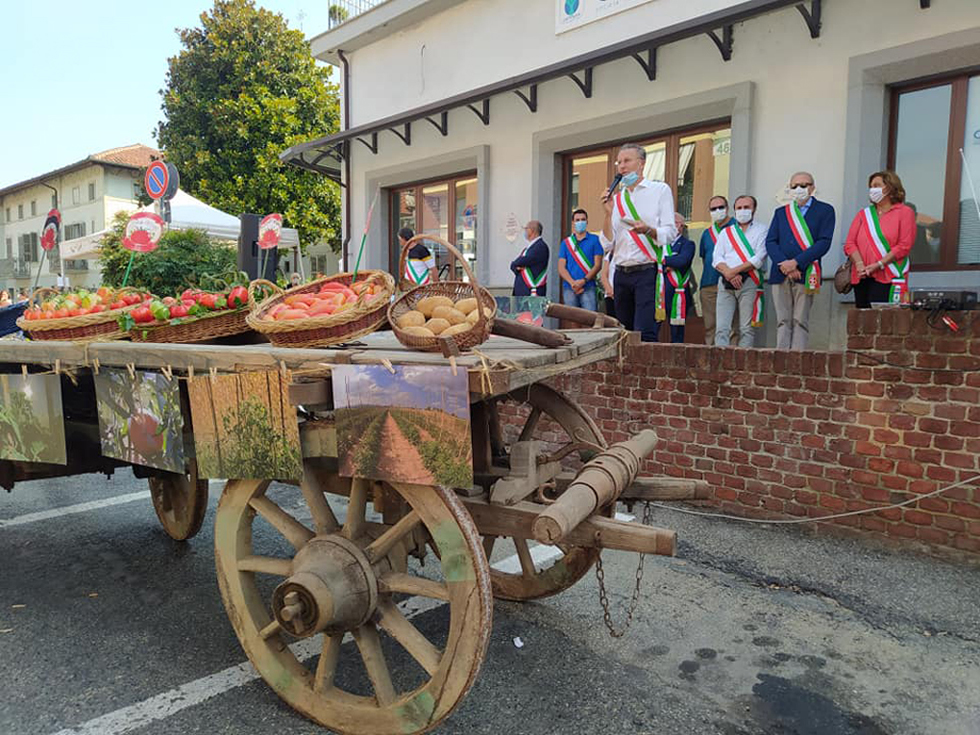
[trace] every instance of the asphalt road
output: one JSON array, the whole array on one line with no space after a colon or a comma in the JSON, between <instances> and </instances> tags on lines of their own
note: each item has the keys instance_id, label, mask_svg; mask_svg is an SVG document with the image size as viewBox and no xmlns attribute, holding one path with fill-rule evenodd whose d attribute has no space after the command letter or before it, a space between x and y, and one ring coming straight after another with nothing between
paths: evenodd
<instances>
[{"instance_id":1,"label":"asphalt road","mask_svg":"<svg viewBox=\"0 0 980 735\"><path fill-rule=\"evenodd\" d=\"M612 639L603 627L594 574L559 596L529 604L496 603L490 648L476 684L439 733L587 733L854 734L980 735L980 570L846 540L810 536L798 530L704 519L657 510L654 524L678 529L681 542L677 558L648 558L634 625L623 638ZM252 671L225 616L214 576L211 525L220 486L212 485L212 507L200 536L185 544L170 541L159 528L148 497L128 498L146 485L123 471L110 480L93 476L21 484L0 500L0 735L164 735L237 733L285 735L326 732L286 707ZM606 552L606 578L619 617L633 586L636 556ZM448 609L438 606L412 620L425 633L445 626ZM62 511L80 503L113 499L126 501L67 514Z\"/></svg>"}]
</instances>

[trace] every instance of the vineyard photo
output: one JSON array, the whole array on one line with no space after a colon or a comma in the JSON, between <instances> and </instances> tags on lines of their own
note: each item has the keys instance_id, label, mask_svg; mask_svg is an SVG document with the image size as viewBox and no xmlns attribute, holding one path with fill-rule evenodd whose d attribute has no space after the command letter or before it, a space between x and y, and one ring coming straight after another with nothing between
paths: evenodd
<instances>
[{"instance_id":1,"label":"vineyard photo","mask_svg":"<svg viewBox=\"0 0 980 735\"><path fill-rule=\"evenodd\" d=\"M450 368L419 366L398 366L393 375L385 366L334 366L332 375L340 468L340 475L416 484L467 487L472 485L472 451L470 432L468 381L464 371L455 376Z\"/></svg>"},{"instance_id":2,"label":"vineyard photo","mask_svg":"<svg viewBox=\"0 0 980 735\"><path fill-rule=\"evenodd\" d=\"M296 408L288 401L288 387L291 381L291 374L278 371L258 372L192 378L188 384L199 476L211 478L258 479L271 478L284 480L300 478L303 471Z\"/></svg>"},{"instance_id":3,"label":"vineyard photo","mask_svg":"<svg viewBox=\"0 0 980 735\"><path fill-rule=\"evenodd\" d=\"M12 375L0 374L0 459L57 464L63 465L67 463L60 378L55 375Z\"/></svg>"},{"instance_id":4,"label":"vineyard photo","mask_svg":"<svg viewBox=\"0 0 980 735\"><path fill-rule=\"evenodd\" d=\"M183 474L186 469L183 442L183 423L178 382L156 372L104 369L94 376L101 443L103 455L134 464L143 465Z\"/></svg>"}]
</instances>

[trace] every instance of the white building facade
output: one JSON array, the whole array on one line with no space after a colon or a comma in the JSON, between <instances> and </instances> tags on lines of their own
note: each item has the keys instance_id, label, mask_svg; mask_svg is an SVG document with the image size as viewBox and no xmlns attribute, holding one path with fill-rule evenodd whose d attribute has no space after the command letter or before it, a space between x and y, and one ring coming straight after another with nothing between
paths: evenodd
<instances>
[{"instance_id":1,"label":"white building facade","mask_svg":"<svg viewBox=\"0 0 980 735\"><path fill-rule=\"evenodd\" d=\"M47 214L56 203L62 217L61 242L104 231L118 211L131 211L139 208L138 197L142 189L141 169L148 165L153 157L161 157L159 151L142 145L132 145L101 152L70 165L0 190L0 289L31 289L40 266L39 286L54 286L61 271L72 286L86 287L100 285L97 260L59 260L57 248L41 261L40 237Z\"/></svg>"},{"instance_id":2,"label":"white building facade","mask_svg":"<svg viewBox=\"0 0 980 735\"><path fill-rule=\"evenodd\" d=\"M980 3L975 0L587 0L390 0L311 40L313 55L342 67L345 131L286 151L284 160L344 179L348 263L352 263L370 204L380 190L365 256L370 267L395 268L398 226L439 234L454 243L471 262L481 283L505 290L513 280L508 265L523 246L514 228L530 218L542 220L552 252L549 296L557 300L557 244L568 233L571 209L589 209L593 231L601 226L599 194L611 178L616 148L624 141L640 141L648 150L647 176L667 181L696 241L708 221L707 202L711 194L754 194L760 202L758 217L767 221L783 200L789 176L800 169L814 173L818 197L837 209L836 241L823 266L828 280L843 258L843 241L852 218L867 202L867 179L873 171L893 167L902 176L919 225L913 253L912 288L978 288L980 281L980 223L967 172L980 179ZM840 347L847 304L827 280L813 308L812 347ZM766 344L774 344L771 306Z\"/></svg>"}]
</instances>

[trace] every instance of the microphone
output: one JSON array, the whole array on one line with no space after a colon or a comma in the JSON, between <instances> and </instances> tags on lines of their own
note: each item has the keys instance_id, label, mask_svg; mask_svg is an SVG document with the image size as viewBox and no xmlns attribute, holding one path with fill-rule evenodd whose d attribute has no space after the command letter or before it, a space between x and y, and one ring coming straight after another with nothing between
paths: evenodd
<instances>
[{"instance_id":1,"label":"microphone","mask_svg":"<svg viewBox=\"0 0 980 735\"><path fill-rule=\"evenodd\" d=\"M616 173L613 179L608 188L609 195L603 199L604 201L608 199L614 192L616 188L620 183L623 177L622 173Z\"/></svg>"}]
</instances>

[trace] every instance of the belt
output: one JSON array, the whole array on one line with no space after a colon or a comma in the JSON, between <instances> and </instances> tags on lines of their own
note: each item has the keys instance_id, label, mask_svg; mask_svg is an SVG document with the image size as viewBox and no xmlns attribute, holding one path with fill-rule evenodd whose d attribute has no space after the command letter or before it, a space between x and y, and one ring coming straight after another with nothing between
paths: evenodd
<instances>
[{"instance_id":1,"label":"belt","mask_svg":"<svg viewBox=\"0 0 980 735\"><path fill-rule=\"evenodd\" d=\"M637 272L653 268L657 268L657 264L652 262L637 265L619 266L616 267L616 273L630 273Z\"/></svg>"}]
</instances>

